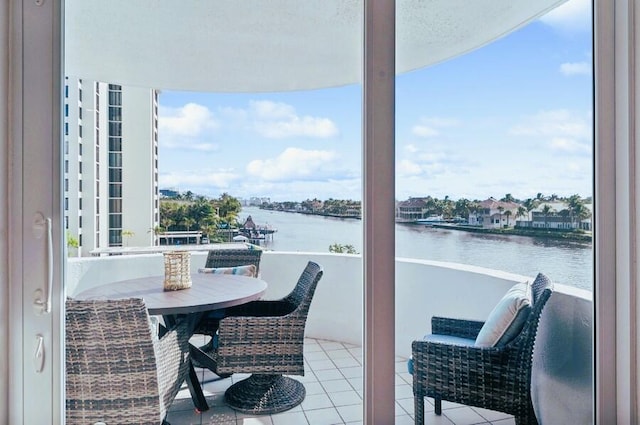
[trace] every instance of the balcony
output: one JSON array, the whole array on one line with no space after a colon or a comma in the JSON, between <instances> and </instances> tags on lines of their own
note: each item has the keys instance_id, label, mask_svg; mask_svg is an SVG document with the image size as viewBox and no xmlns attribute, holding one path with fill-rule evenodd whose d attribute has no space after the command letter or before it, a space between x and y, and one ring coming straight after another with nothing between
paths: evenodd
<instances>
[{"instance_id":1,"label":"balcony","mask_svg":"<svg viewBox=\"0 0 640 425\"><path fill-rule=\"evenodd\" d=\"M270 284L265 298L277 298L288 293L307 261L312 260L323 265L325 273L319 284L307 321L305 348L305 376L300 378L307 390L306 400L295 409L275 415L253 417L239 414L223 405L222 396L226 388L243 375L217 381L214 374L199 369L211 410L200 415L195 413L188 391L184 390L175 401L168 418L173 425L188 424L307 424L362 423L362 270L360 256L339 254L264 252L261 265L261 277ZM430 316L437 315L484 320L495 304L514 282L525 280L524 276L458 264L398 258L396 264L396 424L413 423L413 402L410 376L406 371L406 360L410 353L410 341L430 332ZM557 283L555 292L545 309L540 325L536 345L532 383L532 395L538 414L545 423L591 423L592 377L592 293ZM139 255L69 259L67 270L67 294L71 296L79 291L119 280L161 274L163 269L162 254ZM513 418L501 413L443 402L443 416L437 417L427 398L427 423L448 424L514 424ZM194 269L204 264L206 252L193 252L191 265Z\"/></svg>"}]
</instances>

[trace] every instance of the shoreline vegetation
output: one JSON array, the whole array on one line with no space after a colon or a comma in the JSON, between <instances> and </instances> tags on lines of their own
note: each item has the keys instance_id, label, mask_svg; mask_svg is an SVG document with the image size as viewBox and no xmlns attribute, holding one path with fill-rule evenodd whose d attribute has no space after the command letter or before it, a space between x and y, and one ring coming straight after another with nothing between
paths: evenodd
<instances>
[{"instance_id":1,"label":"shoreline vegetation","mask_svg":"<svg viewBox=\"0 0 640 425\"><path fill-rule=\"evenodd\" d=\"M556 195L545 196L539 192L536 197L521 201L508 194L500 200L490 198L484 201L461 199L455 201L447 197L440 199L431 197L411 198L396 203L396 224L421 225L429 227L489 234L524 236L582 242L592 242L591 221L591 198L583 198L578 195L563 198ZM243 204L240 200L226 193L215 199L197 195L191 192L164 191L160 204L160 225L150 231L157 235L163 232L200 230L210 241L225 241L229 230L242 228L243 224L237 220ZM265 202L248 205L267 210L352 220L360 220L362 210L361 201L335 199L321 200L315 198L299 202ZM515 224L518 217L526 217L523 225Z\"/></svg>"},{"instance_id":2,"label":"shoreline vegetation","mask_svg":"<svg viewBox=\"0 0 640 425\"><path fill-rule=\"evenodd\" d=\"M587 231L575 230L568 231L563 230L528 228L518 228L514 227L499 229L483 228L465 225L443 224L434 224L427 227L441 228L444 229L465 231L477 233L523 236L556 239L560 239L569 241L584 242L592 242L592 233Z\"/></svg>"},{"instance_id":3,"label":"shoreline vegetation","mask_svg":"<svg viewBox=\"0 0 640 425\"><path fill-rule=\"evenodd\" d=\"M577 230L546 229L534 228L521 228L511 227L499 229L491 228L483 228L479 226L446 223L442 224L424 224L413 222L396 222L396 224L401 224L409 226L424 226L430 228L465 231L475 233L492 234L508 236L512 235L565 240L579 242L592 242L592 233L587 231ZM360 220L362 217L346 214L342 214L328 213L320 211L315 212L311 211L303 211L292 209L271 208L264 206L260 206L259 209L281 212L302 214L343 219L353 219Z\"/></svg>"}]
</instances>

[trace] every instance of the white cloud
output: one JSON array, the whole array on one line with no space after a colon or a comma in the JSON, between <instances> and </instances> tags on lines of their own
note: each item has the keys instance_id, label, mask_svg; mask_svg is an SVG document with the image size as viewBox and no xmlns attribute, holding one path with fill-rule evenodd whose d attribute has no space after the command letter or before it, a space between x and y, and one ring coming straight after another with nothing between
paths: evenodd
<instances>
[{"instance_id":1,"label":"white cloud","mask_svg":"<svg viewBox=\"0 0 640 425\"><path fill-rule=\"evenodd\" d=\"M572 153L587 153L587 154L591 152L591 146L573 139L559 137L555 137L550 142L550 147L554 150L567 152Z\"/></svg>"},{"instance_id":2,"label":"white cloud","mask_svg":"<svg viewBox=\"0 0 640 425\"><path fill-rule=\"evenodd\" d=\"M251 161L246 168L248 174L255 177L268 181L299 180L312 180L325 178L333 172L335 172L335 163L338 158L338 154L332 151L312 150L307 150L291 147L288 148L275 158L269 159L260 159Z\"/></svg>"},{"instance_id":3,"label":"white cloud","mask_svg":"<svg viewBox=\"0 0 640 425\"><path fill-rule=\"evenodd\" d=\"M510 135L529 137L536 137L546 142L550 149L554 151L578 154L590 154L592 149L592 126L590 113L580 114L566 110L552 110L548 111L542 111L534 115L523 118L522 122L511 128Z\"/></svg>"},{"instance_id":4,"label":"white cloud","mask_svg":"<svg viewBox=\"0 0 640 425\"><path fill-rule=\"evenodd\" d=\"M591 63L584 61L586 62L581 62L565 63L561 64L560 68L560 72L566 76L579 75L591 75L592 71L592 67Z\"/></svg>"},{"instance_id":5,"label":"white cloud","mask_svg":"<svg viewBox=\"0 0 640 425\"><path fill-rule=\"evenodd\" d=\"M431 163L447 162L448 160L447 155L442 152L430 152L422 151L415 157L424 162Z\"/></svg>"},{"instance_id":6,"label":"white cloud","mask_svg":"<svg viewBox=\"0 0 640 425\"><path fill-rule=\"evenodd\" d=\"M288 118L295 115L295 109L293 106L282 103L269 101L250 101L250 108L260 119L273 119Z\"/></svg>"},{"instance_id":7,"label":"white cloud","mask_svg":"<svg viewBox=\"0 0 640 425\"><path fill-rule=\"evenodd\" d=\"M439 135L440 133L439 131L431 127L429 127L425 125L415 125L412 129L412 134L416 135L416 136L425 138L432 137Z\"/></svg>"},{"instance_id":8,"label":"white cloud","mask_svg":"<svg viewBox=\"0 0 640 425\"><path fill-rule=\"evenodd\" d=\"M540 18L542 22L559 30L566 32L584 31L591 29L591 0L570 0Z\"/></svg>"},{"instance_id":9,"label":"white cloud","mask_svg":"<svg viewBox=\"0 0 640 425\"><path fill-rule=\"evenodd\" d=\"M433 152L420 149L412 145L408 145L414 147L410 154L410 158L399 159L396 164L396 174L401 177L422 176L432 176L450 171L455 171L460 169L462 162L456 162L444 152Z\"/></svg>"},{"instance_id":10,"label":"white cloud","mask_svg":"<svg viewBox=\"0 0 640 425\"><path fill-rule=\"evenodd\" d=\"M531 136L569 136L582 139L591 138L591 123L589 114L582 115L568 110L560 109L558 110L552 110L542 111L534 115L524 117L521 123L511 128L510 134L514 135Z\"/></svg>"},{"instance_id":11,"label":"white cloud","mask_svg":"<svg viewBox=\"0 0 640 425\"><path fill-rule=\"evenodd\" d=\"M421 117L418 124L417 124L412 127L412 134L422 138L428 138L437 136L441 134L440 129L458 126L460 121L451 118L437 117Z\"/></svg>"},{"instance_id":12,"label":"white cloud","mask_svg":"<svg viewBox=\"0 0 640 425\"><path fill-rule=\"evenodd\" d=\"M281 201L302 200L312 198L326 199L331 197L337 199L361 199L362 195L362 183L360 177L345 177L338 180L330 179L319 181L304 181L268 182L264 181L254 182L249 181L245 185L245 193L254 194L265 194L270 197L272 201Z\"/></svg>"},{"instance_id":13,"label":"white cloud","mask_svg":"<svg viewBox=\"0 0 640 425\"><path fill-rule=\"evenodd\" d=\"M212 151L217 149L217 145L205 140L211 137L211 133L215 131L219 128L219 123L216 121L211 112L207 107L193 103L189 103L179 108L173 108L161 107L159 111L158 125L159 131L159 140L162 145L169 148L176 148L200 151Z\"/></svg>"},{"instance_id":14,"label":"white cloud","mask_svg":"<svg viewBox=\"0 0 640 425\"><path fill-rule=\"evenodd\" d=\"M407 152L411 154L415 153L419 151L419 149L416 145L412 144L406 144L404 148Z\"/></svg>"},{"instance_id":15,"label":"white cloud","mask_svg":"<svg viewBox=\"0 0 640 425\"><path fill-rule=\"evenodd\" d=\"M280 139L294 137L327 138L332 137L338 134L338 130L333 121L327 118L308 116L299 116L293 106L282 103L267 101L251 101L249 106L251 118L255 120L254 127L257 132L264 137L272 139Z\"/></svg>"},{"instance_id":16,"label":"white cloud","mask_svg":"<svg viewBox=\"0 0 640 425\"><path fill-rule=\"evenodd\" d=\"M202 152L213 152L218 150L219 149L218 145L214 144L206 143L194 143L196 144L191 144L185 147L191 150ZM181 146L177 146L175 147L179 147Z\"/></svg>"},{"instance_id":17,"label":"white cloud","mask_svg":"<svg viewBox=\"0 0 640 425\"><path fill-rule=\"evenodd\" d=\"M405 159L398 162L396 166L396 173L400 176L413 176L422 175L423 171L421 166L415 162L410 160Z\"/></svg>"},{"instance_id":18,"label":"white cloud","mask_svg":"<svg viewBox=\"0 0 640 425\"><path fill-rule=\"evenodd\" d=\"M158 126L160 131L176 135L191 137L196 136L209 129L214 129L218 127L218 123L214 120L211 113L207 107L193 103L189 103L180 108L168 108L164 107L160 109Z\"/></svg>"},{"instance_id":19,"label":"white cloud","mask_svg":"<svg viewBox=\"0 0 640 425\"><path fill-rule=\"evenodd\" d=\"M230 187L235 182L241 179L241 175L231 169L221 169L217 170L193 170L182 172L161 173L159 177L159 184L163 187L168 187L189 188L193 191L199 188L208 188L225 189Z\"/></svg>"}]
</instances>

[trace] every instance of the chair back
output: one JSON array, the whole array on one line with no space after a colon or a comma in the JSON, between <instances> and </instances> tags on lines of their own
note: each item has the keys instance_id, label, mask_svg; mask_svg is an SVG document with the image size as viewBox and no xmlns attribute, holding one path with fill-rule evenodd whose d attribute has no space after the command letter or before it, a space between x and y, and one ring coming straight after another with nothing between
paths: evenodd
<instances>
[{"instance_id":1,"label":"chair back","mask_svg":"<svg viewBox=\"0 0 640 425\"><path fill-rule=\"evenodd\" d=\"M306 317L318 283L323 274L323 270L321 266L315 262L309 261L302 273L295 287L283 300L295 307L294 312L302 316Z\"/></svg>"},{"instance_id":2,"label":"chair back","mask_svg":"<svg viewBox=\"0 0 640 425\"><path fill-rule=\"evenodd\" d=\"M254 265L256 268L256 276L258 275L261 256L263 251L260 248L253 248L231 249L218 249L209 251L207 257L205 267L208 268L233 267L247 265Z\"/></svg>"},{"instance_id":3,"label":"chair back","mask_svg":"<svg viewBox=\"0 0 640 425\"><path fill-rule=\"evenodd\" d=\"M511 342L506 345L512 345L520 346L520 350L524 351L528 360L529 365L528 369L530 369L534 344L539 322L543 309L551 295L553 288L553 284L549 278L543 274L539 273L532 284L532 308L528 318L520 334Z\"/></svg>"},{"instance_id":4,"label":"chair back","mask_svg":"<svg viewBox=\"0 0 640 425\"><path fill-rule=\"evenodd\" d=\"M66 421L68 425L102 422L109 423L139 423L141 417L158 424L162 421L155 355L152 334L148 315L143 299L104 300L83 301L68 299L66 303Z\"/></svg>"}]
</instances>

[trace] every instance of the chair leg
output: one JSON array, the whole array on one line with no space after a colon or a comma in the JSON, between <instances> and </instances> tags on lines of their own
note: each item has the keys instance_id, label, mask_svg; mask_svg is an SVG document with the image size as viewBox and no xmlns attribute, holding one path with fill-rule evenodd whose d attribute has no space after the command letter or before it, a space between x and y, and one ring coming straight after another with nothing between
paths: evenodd
<instances>
[{"instance_id":1,"label":"chair leg","mask_svg":"<svg viewBox=\"0 0 640 425\"><path fill-rule=\"evenodd\" d=\"M440 397L434 397L435 413L437 415L441 415L442 413L442 401Z\"/></svg>"},{"instance_id":2,"label":"chair leg","mask_svg":"<svg viewBox=\"0 0 640 425\"><path fill-rule=\"evenodd\" d=\"M224 397L225 404L235 410L253 415L260 414L270 414L279 413L290 409L300 404L304 400L306 393L305 387L302 383L291 378L280 375L252 374L251 376L235 383L226 390Z\"/></svg>"},{"instance_id":3,"label":"chair leg","mask_svg":"<svg viewBox=\"0 0 640 425\"><path fill-rule=\"evenodd\" d=\"M424 425L424 397L421 395L417 395L415 396L414 397L414 409L415 425Z\"/></svg>"}]
</instances>

